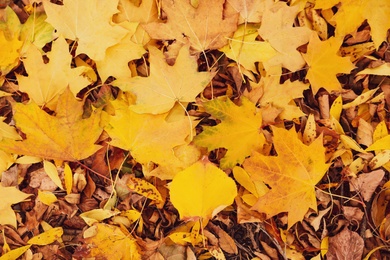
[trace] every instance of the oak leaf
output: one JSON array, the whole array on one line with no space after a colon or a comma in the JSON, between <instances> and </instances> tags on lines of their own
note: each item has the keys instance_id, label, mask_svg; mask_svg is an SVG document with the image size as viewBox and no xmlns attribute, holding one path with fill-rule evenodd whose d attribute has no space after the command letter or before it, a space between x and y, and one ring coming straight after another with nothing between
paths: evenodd
<instances>
[{"instance_id":1,"label":"oak leaf","mask_svg":"<svg viewBox=\"0 0 390 260\"><path fill-rule=\"evenodd\" d=\"M188 46L182 47L173 66L168 65L163 53L154 47L150 47L149 51L150 69L150 77L136 77L123 81L117 81L113 83L117 85L122 89L126 91L131 90L137 97L136 104L132 106L132 110L138 113L145 113L158 114L168 112L177 103L182 103L195 101L195 97L208 85L215 73L207 72L198 72L198 66L195 57L190 56Z\"/></svg>"},{"instance_id":2,"label":"oak leaf","mask_svg":"<svg viewBox=\"0 0 390 260\"><path fill-rule=\"evenodd\" d=\"M196 8L192 6L189 0L174 1L170 0L162 0L162 8L168 17L166 23L161 23L155 22L144 25L144 27L151 37L155 39L166 40L175 40L176 44L183 45L189 41L192 49L196 52L201 52L210 49L217 49L223 47L227 42L226 37L230 37L236 29L238 16L239 15L235 14L224 18L224 0L204 1L199 1L199 4Z\"/></svg>"},{"instance_id":3,"label":"oak leaf","mask_svg":"<svg viewBox=\"0 0 390 260\"><path fill-rule=\"evenodd\" d=\"M77 41L78 44L76 54L84 53L94 60L101 60L104 58L106 49L111 46L116 44L126 35L127 31L123 28L112 23L112 16L117 12L118 0L107 1L89 0L80 1L64 0L62 5L57 5L52 3L48 0L44 0L43 3L47 16L47 20L58 32L66 38L72 40Z\"/></svg>"},{"instance_id":4,"label":"oak leaf","mask_svg":"<svg viewBox=\"0 0 390 260\"><path fill-rule=\"evenodd\" d=\"M307 49L307 53L302 55L309 66L309 68L306 77L309 81L311 85L313 94L316 94L321 87L322 87L329 91L341 91L341 85L336 76L340 73L348 73L355 68L348 57L341 57L337 55L338 50L342 43L342 39L333 37L325 41L321 41L315 32L311 36Z\"/></svg>"},{"instance_id":5,"label":"oak leaf","mask_svg":"<svg viewBox=\"0 0 390 260\"><path fill-rule=\"evenodd\" d=\"M91 83L83 74L89 69L86 67L71 68L72 58L68 51L68 45L64 38L60 37L55 41L53 42L51 51L45 55L49 58L49 62L45 63L42 58L41 53L33 44L27 51L23 60L23 63L28 76L17 75L20 90L27 93L32 100L39 106L45 106L51 109L55 109L58 95L64 92L68 86L75 96L82 89Z\"/></svg>"},{"instance_id":6,"label":"oak leaf","mask_svg":"<svg viewBox=\"0 0 390 260\"><path fill-rule=\"evenodd\" d=\"M227 150L226 155L221 160L221 169L233 168L236 164L240 164L244 161L245 157L250 155L253 150L260 151L265 143L265 138L261 130L262 122L262 118L255 105L245 98L242 98L242 105L240 106L235 105L230 99L223 101L219 99L214 99L203 104L207 112L217 119L221 120L221 123L215 126L205 126L203 132L196 136L194 139L195 144L199 146L206 147L210 150L221 148L226 148Z\"/></svg>"},{"instance_id":7,"label":"oak leaf","mask_svg":"<svg viewBox=\"0 0 390 260\"><path fill-rule=\"evenodd\" d=\"M16 204L25 200L30 196L33 194L27 194L22 192L18 189L15 187L3 187L1 183L0 184L0 209L1 213L0 218L0 224L3 225L11 225L16 228L17 227L17 223L15 213L11 207L11 205Z\"/></svg>"},{"instance_id":8,"label":"oak leaf","mask_svg":"<svg viewBox=\"0 0 390 260\"><path fill-rule=\"evenodd\" d=\"M278 156L266 156L256 152L243 163L244 169L248 171L254 180L259 179L265 182L270 188L269 192L259 198L257 202L252 208L258 211L266 213L269 218L281 212L288 212L288 228L298 221L302 220L309 208L317 209L316 197L314 187L321 179L327 170L329 165L325 163L325 149L323 146L322 135L307 146L300 141L294 129L288 130L273 127L274 139L274 146Z\"/></svg>"},{"instance_id":9,"label":"oak leaf","mask_svg":"<svg viewBox=\"0 0 390 260\"><path fill-rule=\"evenodd\" d=\"M0 143L0 149L21 155L29 155L48 159L72 161L84 159L97 151L101 147L94 144L104 129L100 125L100 118L101 111L95 110L89 118L83 119L83 103L77 100L68 87L65 92L60 95L56 109L56 115L53 116L40 109L38 105L33 102L27 104L13 103L14 118L17 127L26 135L26 139L22 141L8 140L3 139Z\"/></svg>"},{"instance_id":10,"label":"oak leaf","mask_svg":"<svg viewBox=\"0 0 390 260\"><path fill-rule=\"evenodd\" d=\"M210 219L227 206L231 205L237 193L237 189L234 181L230 178L220 169L206 159L202 159L184 170L176 174L169 187L171 200L173 205L179 211L180 219L190 219L199 217L208 220Z\"/></svg>"},{"instance_id":11,"label":"oak leaf","mask_svg":"<svg viewBox=\"0 0 390 260\"><path fill-rule=\"evenodd\" d=\"M273 48L278 51L278 55L277 55L268 61L269 66L281 65L291 71L296 71L302 68L306 64L301 54L297 50L298 47L308 42L310 37L311 31L308 27L293 27L294 22L299 11L299 6L289 6L284 2L279 2L275 3L271 0L266 1L266 8L263 14L261 26L259 29L259 33L262 38L270 43Z\"/></svg>"}]
</instances>

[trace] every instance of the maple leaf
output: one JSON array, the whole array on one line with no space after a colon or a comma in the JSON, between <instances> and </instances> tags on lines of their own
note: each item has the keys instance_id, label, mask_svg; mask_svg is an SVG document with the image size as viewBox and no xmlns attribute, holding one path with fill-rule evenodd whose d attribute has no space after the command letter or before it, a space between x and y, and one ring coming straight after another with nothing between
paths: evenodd
<instances>
[{"instance_id":1,"label":"maple leaf","mask_svg":"<svg viewBox=\"0 0 390 260\"><path fill-rule=\"evenodd\" d=\"M136 104L131 107L136 113L149 113L156 114L168 112L176 103L182 103L195 101L195 97L208 85L215 73L207 72L198 72L198 66L195 58L190 56L188 46L182 47L173 66L168 65L166 61L163 53L154 47L150 47L149 51L150 69L150 77L136 77L123 81L115 81L113 84L118 86L125 91L129 90L137 96Z\"/></svg>"},{"instance_id":2,"label":"maple leaf","mask_svg":"<svg viewBox=\"0 0 390 260\"><path fill-rule=\"evenodd\" d=\"M191 126L189 119L184 116L180 120L173 122L167 122L165 119L167 114L152 115L150 114L139 114L132 111L127 103L122 100L116 100L111 103L115 109L115 116L110 116L109 123L105 129L112 139L110 143L112 145L129 151L136 161L142 164L147 164L151 162L164 165L173 162L177 159L173 151L175 147L189 143L185 140L191 134L191 129L195 124Z\"/></svg>"},{"instance_id":3,"label":"maple leaf","mask_svg":"<svg viewBox=\"0 0 390 260\"><path fill-rule=\"evenodd\" d=\"M227 55L226 56L236 61L240 65L249 70L256 72L257 69L254 62L263 62L267 61L271 58L276 55L276 52L268 42L263 42L255 40L258 34L256 26L250 25L240 25L231 40L230 39L228 44L219 50L223 52Z\"/></svg>"},{"instance_id":4,"label":"maple leaf","mask_svg":"<svg viewBox=\"0 0 390 260\"><path fill-rule=\"evenodd\" d=\"M3 225L11 225L16 228L17 226L16 218L15 213L11 207L11 205L16 204L25 200L30 196L33 194L27 194L22 192L15 187L4 187L0 182L0 208L1 212L0 219L0 224Z\"/></svg>"},{"instance_id":5,"label":"maple leaf","mask_svg":"<svg viewBox=\"0 0 390 260\"><path fill-rule=\"evenodd\" d=\"M227 0L227 4L228 2L236 12L239 12L240 16L240 18L238 22L238 24L249 23L260 23L262 18L265 7L265 0L248 1L238 0Z\"/></svg>"},{"instance_id":6,"label":"maple leaf","mask_svg":"<svg viewBox=\"0 0 390 260\"><path fill-rule=\"evenodd\" d=\"M357 0L332 1L331 5L327 0L316 1L316 8L329 8L340 2L342 3L336 14L330 20L336 22L337 26L335 31L336 37L344 37L345 35L353 33L366 19L371 29L372 39L377 50L382 43L382 42L386 40L387 32L390 27L390 21L387 16L390 12L390 4L388 1L374 0L369 0L365 1Z\"/></svg>"},{"instance_id":7,"label":"maple leaf","mask_svg":"<svg viewBox=\"0 0 390 260\"><path fill-rule=\"evenodd\" d=\"M207 49L217 49L223 47L227 42L226 37L231 36L236 29L238 15L233 15L226 17L223 16L224 12L224 0L204 1L199 1L199 4L196 8L192 6L188 0L177 1L169 0L162 0L162 8L167 16L167 23L159 23L155 22L144 25L144 27L151 37L155 39L168 40L176 40L176 44L184 45L189 41L192 49L196 52L201 52Z\"/></svg>"},{"instance_id":8,"label":"maple leaf","mask_svg":"<svg viewBox=\"0 0 390 260\"><path fill-rule=\"evenodd\" d=\"M206 111L216 118L221 120L221 123L216 126L205 126L203 132L194 137L194 143L199 146L206 147L210 150L218 148L226 148L228 153L222 158L220 167L223 169L232 168L237 164L240 164L244 161L245 157L250 155L253 150L261 150L265 142L265 137L261 131L262 121L261 113L258 112L256 106L251 102L245 98L242 98L242 105L240 106L235 105L230 99L223 101L219 99L214 99L203 104Z\"/></svg>"},{"instance_id":9,"label":"maple leaf","mask_svg":"<svg viewBox=\"0 0 390 260\"><path fill-rule=\"evenodd\" d=\"M122 24L122 26L126 26L128 32L125 37L121 40L117 44L110 47L106 50L106 55L104 59L96 61L97 69L99 73L100 77L103 82L111 75L117 79L129 78L131 76L130 70L128 64L132 60L134 60L142 57L142 56L146 51L141 44L137 44L131 40L132 35L135 33L138 23L126 23L128 22Z\"/></svg>"},{"instance_id":10,"label":"maple leaf","mask_svg":"<svg viewBox=\"0 0 390 260\"><path fill-rule=\"evenodd\" d=\"M262 38L270 43L273 48L280 53L268 61L269 66L281 65L291 71L296 71L302 68L306 64L301 54L297 51L297 47L307 43L309 41L311 30L306 27L291 27L294 23L296 16L300 10L298 6L289 6L283 2L275 3L271 0L266 1L266 8L263 14L261 26L259 29L259 33Z\"/></svg>"},{"instance_id":11,"label":"maple leaf","mask_svg":"<svg viewBox=\"0 0 390 260\"><path fill-rule=\"evenodd\" d=\"M143 23L153 22L151 21L157 20L158 14L156 3L154 0L143 0L138 6L135 1L127 0L119 0L118 9L119 13L115 14L113 20L118 23L125 21Z\"/></svg>"},{"instance_id":12,"label":"maple leaf","mask_svg":"<svg viewBox=\"0 0 390 260\"><path fill-rule=\"evenodd\" d=\"M64 92L68 86L75 96L82 89L91 83L83 74L87 71L86 67L71 68L72 57L68 50L68 45L63 37L59 37L52 45L52 52L45 54L49 58L49 62L45 63L42 58L41 53L35 46L30 46L23 61L28 76L17 75L20 90L29 94L29 96L38 106L46 106L51 109L55 108L58 97L58 95Z\"/></svg>"},{"instance_id":13,"label":"maple leaf","mask_svg":"<svg viewBox=\"0 0 390 260\"><path fill-rule=\"evenodd\" d=\"M342 89L340 83L337 79L336 75L340 73L348 73L355 68L348 57L341 57L337 55L338 50L342 43L342 39L333 37L325 41L321 41L315 32L311 36L307 49L307 53L302 55L309 66L309 68L306 77L309 81L311 85L313 94L316 94L321 87L322 87L329 91L339 91Z\"/></svg>"},{"instance_id":14,"label":"maple leaf","mask_svg":"<svg viewBox=\"0 0 390 260\"><path fill-rule=\"evenodd\" d=\"M271 105L271 106L283 109L279 115L280 119L292 120L295 118L299 118L305 114L294 104L294 99L303 97L303 91L309 88L309 84L305 84L300 81L295 81L291 82L289 79L282 84L280 84L280 76L276 76L281 74L281 70L279 73L272 75L267 75L266 77L262 77L263 90L263 94L259 101L260 105L264 108L263 114L267 112L267 106ZM271 71L269 69L269 74Z\"/></svg>"},{"instance_id":15,"label":"maple leaf","mask_svg":"<svg viewBox=\"0 0 390 260\"><path fill-rule=\"evenodd\" d=\"M61 34L66 38L72 40L77 41L78 44L76 54L84 53L94 60L101 60L104 58L106 49L111 46L116 44L126 35L127 31L123 28L117 25L113 25L111 21L113 15L118 12L117 8L118 4L118 0L107 1L91 0L78 1L64 0L62 5L51 4L49 0L44 0L43 2L47 17L47 21Z\"/></svg>"},{"instance_id":16,"label":"maple leaf","mask_svg":"<svg viewBox=\"0 0 390 260\"><path fill-rule=\"evenodd\" d=\"M67 88L65 92L60 95L56 109L56 115L52 116L40 109L38 105L32 102L26 105L19 103L13 103L14 119L18 128L26 135L26 139L22 141L8 140L9 139L0 141L0 149L22 155L29 155L48 159L74 161L83 159L95 153L100 147L94 144L102 132L103 128L99 125L101 112L97 110L89 118L83 119L83 103L76 100L71 91Z\"/></svg>"},{"instance_id":17,"label":"maple leaf","mask_svg":"<svg viewBox=\"0 0 390 260\"><path fill-rule=\"evenodd\" d=\"M204 158L177 174L169 185L171 202L179 212L181 219L189 219L199 217L207 220L210 219L227 206L232 204L237 194L237 189L234 181L226 175L226 173Z\"/></svg>"},{"instance_id":18,"label":"maple leaf","mask_svg":"<svg viewBox=\"0 0 390 260\"><path fill-rule=\"evenodd\" d=\"M244 161L243 166L250 173L253 180L260 179L270 186L269 192L259 198L258 202L252 208L258 211L266 213L268 218L282 212L288 212L288 228L303 218L309 208L316 210L317 206L314 187L321 179L327 170L329 165L325 163L325 149L323 146L322 135L307 146L300 141L294 129L288 130L273 127L274 139L274 146L278 156L266 156L256 152L249 158Z\"/></svg>"}]
</instances>

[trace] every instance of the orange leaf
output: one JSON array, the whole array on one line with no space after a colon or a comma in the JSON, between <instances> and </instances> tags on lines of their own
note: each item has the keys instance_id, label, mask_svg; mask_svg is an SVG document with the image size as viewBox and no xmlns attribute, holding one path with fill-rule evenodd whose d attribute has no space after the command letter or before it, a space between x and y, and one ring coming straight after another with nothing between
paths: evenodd
<instances>
[{"instance_id":1,"label":"orange leaf","mask_svg":"<svg viewBox=\"0 0 390 260\"><path fill-rule=\"evenodd\" d=\"M257 211L266 213L268 218L282 212L288 212L288 228L298 221L302 220L304 216L309 208L316 210L317 206L314 187L321 179L327 170L329 165L325 163L325 149L322 143L322 136L313 141L308 147L298 139L297 134L294 129L288 130L273 127L274 139L274 146L278 156L266 156L256 153L244 162L244 168L251 173L253 179L259 178L271 187L268 193L261 197L253 207Z\"/></svg>"},{"instance_id":2,"label":"orange leaf","mask_svg":"<svg viewBox=\"0 0 390 260\"><path fill-rule=\"evenodd\" d=\"M74 161L83 159L95 153L100 147L94 144L102 132L102 127L100 127L100 111L95 111L89 118L83 119L83 103L76 100L69 88L68 88L59 98L56 110L56 116L52 116L43 111L33 102L26 105L19 103L13 103L14 117L16 124L26 136L26 139L22 141L6 140L3 139L0 143L2 148L7 151L21 155L30 155L48 159Z\"/></svg>"}]
</instances>

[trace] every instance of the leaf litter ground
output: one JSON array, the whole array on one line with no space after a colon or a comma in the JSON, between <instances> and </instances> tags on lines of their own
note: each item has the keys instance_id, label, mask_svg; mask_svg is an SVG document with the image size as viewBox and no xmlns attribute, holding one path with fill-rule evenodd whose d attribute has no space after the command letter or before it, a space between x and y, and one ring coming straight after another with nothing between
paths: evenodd
<instances>
[{"instance_id":1,"label":"leaf litter ground","mask_svg":"<svg viewBox=\"0 0 390 260\"><path fill-rule=\"evenodd\" d=\"M390 243L388 198L390 161L390 83L389 24L384 17L390 12L390 5L385 1L306 1L241 0L195 1L143 0L89 1L15 1L2 1L0 8L0 168L1 172L0 197L1 259L323 259L389 259Z\"/></svg>"}]
</instances>

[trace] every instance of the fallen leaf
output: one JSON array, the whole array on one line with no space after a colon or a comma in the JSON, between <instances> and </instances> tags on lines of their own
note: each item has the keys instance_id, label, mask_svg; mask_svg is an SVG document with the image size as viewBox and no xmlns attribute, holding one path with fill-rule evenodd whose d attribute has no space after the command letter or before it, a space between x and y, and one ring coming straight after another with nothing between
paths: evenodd
<instances>
[{"instance_id":1,"label":"fallen leaf","mask_svg":"<svg viewBox=\"0 0 390 260\"><path fill-rule=\"evenodd\" d=\"M0 31L0 44L2 47L0 50L0 69L1 75L0 82L2 85L4 75L8 74L13 68L19 64L19 51L22 46L22 42L17 39L19 38L15 37L9 40L6 38L3 31Z\"/></svg>"},{"instance_id":2,"label":"fallen leaf","mask_svg":"<svg viewBox=\"0 0 390 260\"><path fill-rule=\"evenodd\" d=\"M329 238L329 246L328 251L326 254L327 259L343 259L360 260L362 259L364 244L363 238L359 236L359 234L348 229L349 228L344 228L341 232L334 236Z\"/></svg>"},{"instance_id":3,"label":"fallen leaf","mask_svg":"<svg viewBox=\"0 0 390 260\"><path fill-rule=\"evenodd\" d=\"M272 127L274 135L273 139L275 150L279 156L266 156L256 152L243 163L244 169L251 173L253 180L259 178L265 183L270 186L270 190L264 196L260 197L258 201L252 208L260 212L265 212L269 218L281 212L288 212L288 228L298 221L302 220L308 209L317 210L315 191L314 187L321 179L330 165L325 163L325 149L322 143L322 135L307 146L298 139L297 134L294 129L288 130Z\"/></svg>"},{"instance_id":4,"label":"fallen leaf","mask_svg":"<svg viewBox=\"0 0 390 260\"><path fill-rule=\"evenodd\" d=\"M332 19L336 24L336 29L335 31L336 37L343 37L348 34L351 34L367 19L368 24L370 25L372 38L376 48L379 48L383 41L386 41L387 32L390 27L390 22L387 18L387 14L390 13L390 3L377 0L371 0L362 2L359 0L346 0L348 1L343 1L339 9ZM372 8L375 6L379 8Z\"/></svg>"},{"instance_id":5,"label":"fallen leaf","mask_svg":"<svg viewBox=\"0 0 390 260\"><path fill-rule=\"evenodd\" d=\"M282 112L278 115L280 119L291 120L298 118L305 115L298 107L294 102L294 99L301 98L303 97L303 91L309 88L309 84L306 84L300 81L295 81L291 82L289 79L282 84L280 84L280 77L281 73L271 73L275 71L268 70L270 74L262 78L263 95L261 97L259 101L260 105L264 108L263 114L268 112L266 107L270 105L273 107L280 108Z\"/></svg>"},{"instance_id":6,"label":"fallen leaf","mask_svg":"<svg viewBox=\"0 0 390 260\"><path fill-rule=\"evenodd\" d=\"M206 147L210 150L221 148L227 148L227 153L221 161L221 169L233 168L236 164L240 164L244 161L245 157L250 155L253 150L261 150L265 142L265 138L261 130L262 122L262 118L255 105L245 98L241 98L242 104L240 107L236 105L229 99L223 101L219 99L214 99L203 104L207 112L221 121L221 123L215 126L205 126L203 132L197 135L194 139L195 144L199 146Z\"/></svg>"},{"instance_id":7,"label":"fallen leaf","mask_svg":"<svg viewBox=\"0 0 390 260\"><path fill-rule=\"evenodd\" d=\"M306 64L302 57L301 53L297 51L298 47L308 42L310 37L311 31L308 27L293 27L294 21L299 11L299 6L289 6L284 2L275 2L271 0L266 0L266 7L262 17L261 27L259 29L259 33L262 38L270 43L273 48L278 51L278 55L272 58L267 62L268 66L273 66L280 65L291 71L296 71L300 69Z\"/></svg>"},{"instance_id":8,"label":"fallen leaf","mask_svg":"<svg viewBox=\"0 0 390 260\"><path fill-rule=\"evenodd\" d=\"M230 178L220 169L206 159L202 159L184 170L176 174L169 187L170 191L171 202L179 212L181 219L188 219L200 217L206 222L227 206L233 203L234 198L237 194L237 189L234 181Z\"/></svg>"},{"instance_id":9,"label":"fallen leaf","mask_svg":"<svg viewBox=\"0 0 390 260\"><path fill-rule=\"evenodd\" d=\"M36 46L30 46L25 55L26 56L22 61L29 76L24 76L17 74L17 79L19 83L19 87L22 92L28 93L30 98L39 106L46 106L51 109L55 108L58 97L61 94L69 87L72 92L75 96L83 88L90 84L89 80L82 75L88 69L85 67L71 68L72 57L68 50L69 47L64 38L61 37L53 42L51 52L45 55L49 58L49 62L45 63L42 58L41 53Z\"/></svg>"},{"instance_id":10,"label":"fallen leaf","mask_svg":"<svg viewBox=\"0 0 390 260\"><path fill-rule=\"evenodd\" d=\"M111 103L115 109L115 116L110 116L109 123L105 129L112 139L110 144L121 149L128 150L137 162L145 165L151 162L164 165L170 165L180 167L182 166L180 160L173 151L177 147L187 144L186 138L190 136L192 129L196 124L189 120L193 120L182 115L182 119L172 122L166 122L166 114L153 115L149 114L138 114L132 111L129 106L125 101L117 100ZM172 176L175 174L172 171L175 167L171 169L167 168L165 174ZM130 126L127 122L131 122Z\"/></svg>"},{"instance_id":11,"label":"fallen leaf","mask_svg":"<svg viewBox=\"0 0 390 260\"><path fill-rule=\"evenodd\" d=\"M21 191L15 187L3 187L0 182L0 209L1 213L0 218L0 224L3 225L11 225L16 228L17 226L16 218L15 213L11 207L11 205L16 204L25 200L33 194L27 194Z\"/></svg>"},{"instance_id":12,"label":"fallen leaf","mask_svg":"<svg viewBox=\"0 0 390 260\"><path fill-rule=\"evenodd\" d=\"M44 232L39 234L40 235L35 236L27 241L28 244L35 245L47 245L59 240L60 240L64 232L62 227L55 227L57 228L52 228L47 231Z\"/></svg>"},{"instance_id":13,"label":"fallen leaf","mask_svg":"<svg viewBox=\"0 0 390 260\"><path fill-rule=\"evenodd\" d=\"M385 172L381 169L367 173L363 173L359 174L357 178L352 178L350 181L350 190L358 192L366 202L370 201L373 194L385 175Z\"/></svg>"},{"instance_id":14,"label":"fallen leaf","mask_svg":"<svg viewBox=\"0 0 390 260\"><path fill-rule=\"evenodd\" d=\"M143 179L130 176L128 179L127 184L128 187L135 192L143 196L152 200L162 201L162 198L160 193L155 186Z\"/></svg>"},{"instance_id":15,"label":"fallen leaf","mask_svg":"<svg viewBox=\"0 0 390 260\"><path fill-rule=\"evenodd\" d=\"M94 60L102 60L105 56L105 52L107 48L116 44L126 35L127 31L123 28L112 23L112 16L117 12L118 0L108 1L87 0L83 1L64 0L62 5L53 4L48 0L44 0L43 3L47 16L46 21L52 25L64 38L72 40L78 43L76 54L84 53Z\"/></svg>"},{"instance_id":16,"label":"fallen leaf","mask_svg":"<svg viewBox=\"0 0 390 260\"><path fill-rule=\"evenodd\" d=\"M14 249L4 254L0 257L0 260L10 260L17 259L28 250L31 246L32 245L25 245L27 246L22 246Z\"/></svg>"},{"instance_id":17,"label":"fallen leaf","mask_svg":"<svg viewBox=\"0 0 390 260\"><path fill-rule=\"evenodd\" d=\"M141 259L141 256L138 250L139 250L135 240L130 234L124 233L122 228L117 227L112 225L97 223L85 231L84 230L84 239L82 239L83 245L80 247L84 247L87 251L86 255L82 255L82 257L100 258L104 259L121 260L136 260ZM85 236L88 233L92 233L86 237ZM82 251L79 247L79 251L82 252Z\"/></svg>"},{"instance_id":18,"label":"fallen leaf","mask_svg":"<svg viewBox=\"0 0 390 260\"><path fill-rule=\"evenodd\" d=\"M145 113L158 114L167 112L174 107L176 103L180 104L195 101L195 97L208 85L215 73L207 72L198 72L198 66L195 57L190 56L188 46L183 46L180 51L173 66L168 65L162 52L154 47L149 47L150 73L150 77L136 77L123 81L116 81L112 84L118 85L123 90L132 92L137 96L136 104L132 106L133 111L140 113Z\"/></svg>"},{"instance_id":19,"label":"fallen leaf","mask_svg":"<svg viewBox=\"0 0 390 260\"><path fill-rule=\"evenodd\" d=\"M204 1L199 1L199 5L196 8L192 6L188 0L178 1L162 0L162 8L167 15L167 19L166 23L161 23L155 22L144 25L144 27L151 37L155 39L168 40L176 40L177 44L184 45L189 41L191 48L196 52L201 52L210 49L217 49L222 47L227 44L227 37L230 37L236 29L238 14L224 17L224 0Z\"/></svg>"},{"instance_id":20,"label":"fallen leaf","mask_svg":"<svg viewBox=\"0 0 390 260\"><path fill-rule=\"evenodd\" d=\"M225 53L227 57L228 57L236 61L239 66L241 65L248 70L255 72L257 71L255 64L257 62L266 62L271 58L276 55L276 52L269 42L260 41L256 41L257 35L258 37L257 26L244 24L246 25L240 25L236 31L231 39L230 38L228 44L219 50Z\"/></svg>"},{"instance_id":21,"label":"fallen leaf","mask_svg":"<svg viewBox=\"0 0 390 260\"><path fill-rule=\"evenodd\" d=\"M312 33L307 49L307 53L303 55L309 67L306 77L310 82L313 93L316 94L321 87L322 87L329 91L341 91L341 85L336 76L340 73L349 73L354 67L348 57L341 57L337 55L338 49L342 43L342 39L332 37L325 41L321 41L315 33Z\"/></svg>"},{"instance_id":22,"label":"fallen leaf","mask_svg":"<svg viewBox=\"0 0 390 260\"><path fill-rule=\"evenodd\" d=\"M100 111L96 110L89 118L83 119L83 103L76 100L68 87L67 89L59 98L56 109L56 116L51 116L42 110L33 101L26 105L19 103L14 103L13 107L14 113L14 119L17 125L26 136L26 139L22 141L6 140L1 140L0 145L1 149L21 155L30 155L48 159L72 161L84 159L97 151L100 147L94 144L100 135L103 129L100 125Z\"/></svg>"},{"instance_id":23,"label":"fallen leaf","mask_svg":"<svg viewBox=\"0 0 390 260\"><path fill-rule=\"evenodd\" d=\"M126 23L121 26L126 26L127 34L116 44L108 48L107 48L105 57L101 60L96 61L96 66L101 79L104 83L109 76L113 76L117 79L126 79L132 76L128 64L132 60L139 59L146 51L141 44L138 44L132 41L131 39L136 30L138 23Z\"/></svg>"}]
</instances>

